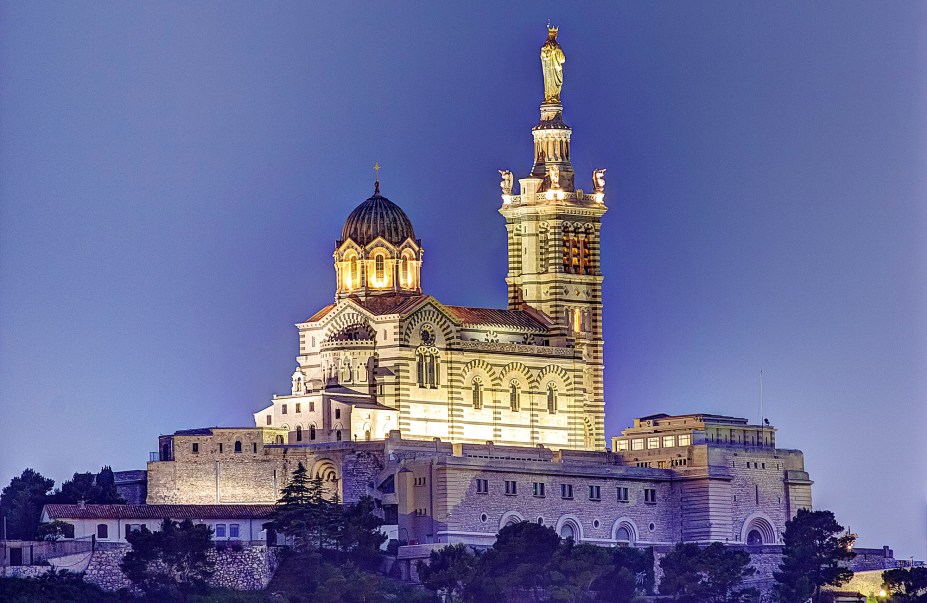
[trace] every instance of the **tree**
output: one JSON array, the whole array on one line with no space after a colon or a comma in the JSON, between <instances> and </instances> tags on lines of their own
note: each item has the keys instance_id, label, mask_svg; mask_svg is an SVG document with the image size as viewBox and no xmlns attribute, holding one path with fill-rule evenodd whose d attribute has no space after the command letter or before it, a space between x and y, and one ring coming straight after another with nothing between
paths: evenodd
<instances>
[{"instance_id":1,"label":"tree","mask_svg":"<svg viewBox=\"0 0 927 603\"><path fill-rule=\"evenodd\" d=\"M195 525L189 520L178 523L166 518L162 523L160 531L152 532L143 526L141 530L128 532L126 538L133 548L125 555L120 568L134 584L155 600L186 599L190 594L203 593L208 590L208 582L214 571L214 561L207 556L207 551L213 548L212 529L203 523Z\"/></svg>"},{"instance_id":2,"label":"tree","mask_svg":"<svg viewBox=\"0 0 927 603\"><path fill-rule=\"evenodd\" d=\"M659 562L665 574L660 584L660 594L672 595L676 601L687 603L739 603L757 596L759 592L752 588L738 588L743 584L743 579L752 575L757 571L750 564L750 556L747 552L726 547L721 542L715 542L703 548L693 543L680 543Z\"/></svg>"},{"instance_id":3,"label":"tree","mask_svg":"<svg viewBox=\"0 0 927 603\"><path fill-rule=\"evenodd\" d=\"M348 554L362 567L369 566L374 563L379 563L380 548L388 537L379 529L384 522L374 514L374 500L368 496L363 496L358 502L344 507L340 516L340 522L341 528L338 541L340 550Z\"/></svg>"},{"instance_id":4,"label":"tree","mask_svg":"<svg viewBox=\"0 0 927 603\"><path fill-rule=\"evenodd\" d=\"M559 548L548 567L550 600L568 602L592 601L594 596L592 585L612 570L612 556L608 550L602 547L588 544L575 545L572 539L561 540ZM630 577L633 585L633 576Z\"/></svg>"},{"instance_id":5,"label":"tree","mask_svg":"<svg viewBox=\"0 0 927 603\"><path fill-rule=\"evenodd\" d=\"M63 538L73 538L75 532L73 524L59 520L55 520L50 522L42 523L38 526L35 536L37 540L52 541L57 541Z\"/></svg>"},{"instance_id":6,"label":"tree","mask_svg":"<svg viewBox=\"0 0 927 603\"><path fill-rule=\"evenodd\" d=\"M31 468L23 470L21 476L13 478L8 486L4 488L0 494L0 515L6 519L7 532L4 536L11 539L17 539L30 540L35 538L42 508L47 501L49 491L54 487L54 480L46 478Z\"/></svg>"},{"instance_id":7,"label":"tree","mask_svg":"<svg viewBox=\"0 0 927 603\"><path fill-rule=\"evenodd\" d=\"M615 547L610 549L612 559L611 570L594 582L592 588L597 594L597 601L616 603L627 603L639 595L651 593L654 585L654 561L652 549L639 549L631 547Z\"/></svg>"},{"instance_id":8,"label":"tree","mask_svg":"<svg viewBox=\"0 0 927 603\"><path fill-rule=\"evenodd\" d=\"M856 557L851 548L856 536L844 532L844 528L837 522L832 512L824 510L816 511L800 509L794 518L786 522L786 529L783 535L784 540L783 559L778 571L774 573L777 594L781 603L805 603L810 598L816 603L820 601L822 585L838 586L848 581L853 575L852 570L840 564Z\"/></svg>"},{"instance_id":9,"label":"tree","mask_svg":"<svg viewBox=\"0 0 927 603\"><path fill-rule=\"evenodd\" d=\"M285 533L290 540L293 551L304 552L309 550L311 544L317 543L319 549L322 549L322 532L328 520L323 494L322 479L311 480L303 464L299 463L286 486L282 489L281 496L276 505L273 515L273 522L277 530Z\"/></svg>"},{"instance_id":10,"label":"tree","mask_svg":"<svg viewBox=\"0 0 927 603\"><path fill-rule=\"evenodd\" d=\"M52 497L56 503L75 504L81 501L92 504L125 504L125 500L119 495L116 489L113 471L109 466L104 466L96 476L92 472L74 473L72 479L64 481L59 490L54 493Z\"/></svg>"},{"instance_id":11,"label":"tree","mask_svg":"<svg viewBox=\"0 0 927 603\"><path fill-rule=\"evenodd\" d=\"M466 545L458 544L444 547L431 553L427 564L419 560L417 567L423 586L443 596L444 603L454 603L462 600L466 586L473 578L477 558Z\"/></svg>"},{"instance_id":12,"label":"tree","mask_svg":"<svg viewBox=\"0 0 927 603\"><path fill-rule=\"evenodd\" d=\"M927 567L913 567L909 569L901 568L888 570L882 573L884 590L890 595L892 603L927 603Z\"/></svg>"},{"instance_id":13,"label":"tree","mask_svg":"<svg viewBox=\"0 0 927 603\"><path fill-rule=\"evenodd\" d=\"M492 548L480 557L474 578L468 586L466 595L470 600L481 601L506 600L506 591L512 589L524 589L530 591L537 601L550 584L550 565L560 546L560 538L552 528L529 522L520 522L503 527L500 531Z\"/></svg>"}]
</instances>

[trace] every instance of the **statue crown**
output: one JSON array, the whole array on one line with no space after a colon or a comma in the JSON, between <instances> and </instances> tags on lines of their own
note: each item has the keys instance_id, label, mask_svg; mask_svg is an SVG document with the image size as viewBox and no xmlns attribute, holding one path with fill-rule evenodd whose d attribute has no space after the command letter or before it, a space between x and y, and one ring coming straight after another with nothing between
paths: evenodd
<instances>
[{"instance_id":1,"label":"statue crown","mask_svg":"<svg viewBox=\"0 0 927 603\"><path fill-rule=\"evenodd\" d=\"M559 27L557 26L552 26L548 23L547 27L549 35L554 34L552 35L556 35L558 32Z\"/></svg>"}]
</instances>

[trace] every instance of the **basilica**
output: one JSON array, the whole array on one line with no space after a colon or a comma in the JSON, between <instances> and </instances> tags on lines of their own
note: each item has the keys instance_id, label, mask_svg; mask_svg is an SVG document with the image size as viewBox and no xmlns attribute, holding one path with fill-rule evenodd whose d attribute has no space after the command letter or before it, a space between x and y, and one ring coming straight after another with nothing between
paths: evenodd
<instances>
[{"instance_id":1,"label":"basilica","mask_svg":"<svg viewBox=\"0 0 927 603\"><path fill-rule=\"evenodd\" d=\"M785 524L800 508L811 508L811 483L801 451L777 448L775 427L705 412L641 417L606 445L600 242L602 218L606 212L605 169L594 170L585 182L572 168L572 134L561 102L564 56L556 28L550 28L540 53L544 87L530 170L518 176L500 169L500 209L508 243L507 308L480 308L447 304L428 294L422 279L423 243L404 210L383 195L378 178L371 195L348 215L334 245L334 301L298 324L298 352L290 388L254 414L255 426L188 429L159 437L158 451L148 464L138 508L127 510L54 509L56 517L69 522L68 512L121 539L123 522L181 512L208 522L227 540L248 526L249 540L272 539L264 521L295 468L301 464L345 502L371 496L391 538L401 542L400 558L428 557L428 547L452 543L490 546L498 530L511 522L530 521L553 527L561 536L602 545L670 547L677 542L719 542L751 547L751 555L776 554Z\"/></svg>"}]
</instances>

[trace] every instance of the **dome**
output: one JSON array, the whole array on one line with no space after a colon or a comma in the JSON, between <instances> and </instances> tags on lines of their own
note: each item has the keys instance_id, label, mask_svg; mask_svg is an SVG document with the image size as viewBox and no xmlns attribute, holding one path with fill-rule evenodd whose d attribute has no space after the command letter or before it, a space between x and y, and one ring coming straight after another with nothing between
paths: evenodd
<instances>
[{"instance_id":1,"label":"dome","mask_svg":"<svg viewBox=\"0 0 927 603\"><path fill-rule=\"evenodd\" d=\"M378 190L374 195L366 200L354 209L348 217L343 227L341 241L351 239L361 246L365 246L380 236L394 245L399 245L408 238L416 240L415 234L411 222L403 210L397 205L381 195Z\"/></svg>"}]
</instances>

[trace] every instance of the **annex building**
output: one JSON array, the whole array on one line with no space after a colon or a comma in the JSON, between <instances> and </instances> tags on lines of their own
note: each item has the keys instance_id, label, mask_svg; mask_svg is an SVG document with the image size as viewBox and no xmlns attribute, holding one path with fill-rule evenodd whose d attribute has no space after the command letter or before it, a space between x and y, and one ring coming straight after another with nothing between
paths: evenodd
<instances>
[{"instance_id":1,"label":"annex building","mask_svg":"<svg viewBox=\"0 0 927 603\"><path fill-rule=\"evenodd\" d=\"M605 169L595 170L587 183L572 168L572 129L566 124L561 99L564 56L553 27L540 52L545 92L537 124L533 128L534 151L527 174L501 170L500 211L508 242L507 308L479 308L454 305L430 295L422 280L423 242L404 210L381 194L380 185L349 214L334 244L334 301L297 324L298 350L290 387L254 414L254 427L188 429L160 437L157 457L148 464L146 510L138 513L116 510L54 509L57 518L72 513L86 531L109 520L106 533L122 534L126 523L154 520L161 505L196 505L189 513L214 523L247 526L251 539L269 538L260 521L300 462L349 503L366 494L374 498L391 537L411 543L491 544L501 526L523 520L554 527L561 536L603 545L643 546L716 541L756 546L779 544L786 520L811 503L811 484L800 451L777 448L773 426L748 424L746 419L701 413L641 417L606 446L602 308L601 220L606 212ZM247 518L231 510L248 504Z\"/></svg>"}]
</instances>

